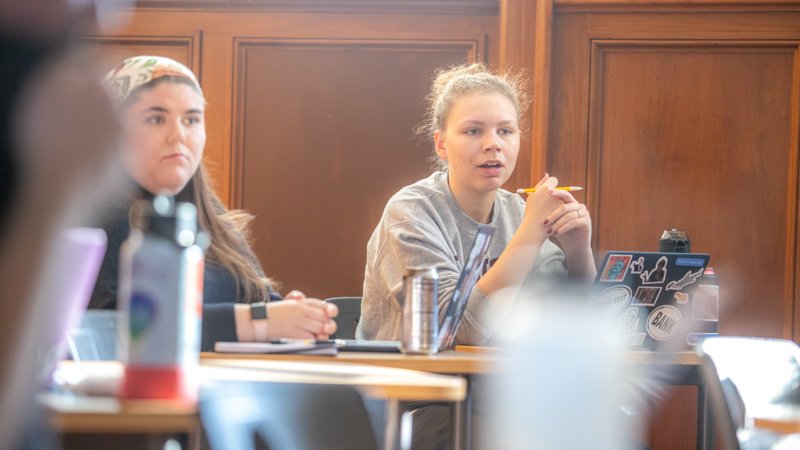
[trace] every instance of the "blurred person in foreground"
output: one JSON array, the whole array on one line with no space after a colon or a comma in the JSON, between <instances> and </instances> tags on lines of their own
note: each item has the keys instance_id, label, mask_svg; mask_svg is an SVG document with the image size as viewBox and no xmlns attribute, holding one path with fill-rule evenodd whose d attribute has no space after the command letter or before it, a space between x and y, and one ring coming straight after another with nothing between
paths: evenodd
<instances>
[{"instance_id":1,"label":"blurred person in foreground","mask_svg":"<svg viewBox=\"0 0 800 450\"><path fill-rule=\"evenodd\" d=\"M48 285L42 278L55 237L65 228L90 223L99 200L96 193L108 192L108 167L118 141L118 131L109 100L91 63L70 46L72 32L77 26L94 20L93 3L58 0L0 0L0 290L0 408L0 449L42 445L30 430L36 426L29 416L38 384L39 361L37 354L47 323L59 314L60 305L47 302L54 297L39 287Z\"/></svg>"},{"instance_id":2,"label":"blurred person in foreground","mask_svg":"<svg viewBox=\"0 0 800 450\"><path fill-rule=\"evenodd\" d=\"M637 442L643 442L653 400L663 394L663 387L646 365L621 365L619 350L607 339L609 331L607 324L597 318L604 312L587 306L588 298L585 288L567 285L551 291L537 291L535 300L521 304L495 337L494 344L506 349L506 358L499 370L482 378L483 389L475 394L487 409L478 424L476 449L549 449L640 450L649 448ZM530 297L529 293L523 292L521 296Z\"/></svg>"},{"instance_id":3,"label":"blurred person in foreground","mask_svg":"<svg viewBox=\"0 0 800 450\"><path fill-rule=\"evenodd\" d=\"M206 141L204 113L206 104L201 87L192 71L174 60L155 56L139 56L125 60L109 73L104 82L113 100L117 115L124 128L123 165L128 176L136 186L130 199L120 202L110 216L105 229L108 236L108 247L90 303L91 308L116 308L118 284L120 246L130 233L129 209L135 199L153 199L156 194L165 193L175 196L176 200L193 203L197 207L199 227L210 236L210 245L206 251L203 293L202 351L212 351L217 341L264 341L273 338L327 339L336 329L336 323L331 319L339 313L335 305L308 298L300 291L290 291L285 300L272 289L272 282L264 274L249 244L247 228L252 216L243 211L228 210L214 192L202 158ZM266 302L267 319L254 319L251 315L251 304Z\"/></svg>"}]
</instances>

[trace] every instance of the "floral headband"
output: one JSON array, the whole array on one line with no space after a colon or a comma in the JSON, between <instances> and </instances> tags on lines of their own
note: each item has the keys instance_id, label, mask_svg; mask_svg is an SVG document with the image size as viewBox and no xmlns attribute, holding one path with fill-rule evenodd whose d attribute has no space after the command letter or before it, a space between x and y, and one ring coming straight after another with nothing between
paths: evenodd
<instances>
[{"instance_id":1,"label":"floral headband","mask_svg":"<svg viewBox=\"0 0 800 450\"><path fill-rule=\"evenodd\" d=\"M114 103L120 105L137 89L155 79L165 76L173 76L185 78L191 81L202 96L202 90L193 72L183 65L169 58L154 56L137 56L125 60L106 75L103 82L110 94Z\"/></svg>"}]
</instances>

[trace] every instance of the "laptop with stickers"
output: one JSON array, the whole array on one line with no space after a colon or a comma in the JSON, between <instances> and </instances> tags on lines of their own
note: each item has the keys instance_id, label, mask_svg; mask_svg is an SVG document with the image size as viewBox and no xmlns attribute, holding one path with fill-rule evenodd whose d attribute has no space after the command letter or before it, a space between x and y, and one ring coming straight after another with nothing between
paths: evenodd
<instances>
[{"instance_id":1,"label":"laptop with stickers","mask_svg":"<svg viewBox=\"0 0 800 450\"><path fill-rule=\"evenodd\" d=\"M609 252L605 257L593 285L593 304L602 316L607 337L611 343L630 350L663 350L676 351L689 349L704 338L717 334L717 305L695 304L695 295L710 258L707 254L632 252ZM711 305L716 314L708 314Z\"/></svg>"}]
</instances>

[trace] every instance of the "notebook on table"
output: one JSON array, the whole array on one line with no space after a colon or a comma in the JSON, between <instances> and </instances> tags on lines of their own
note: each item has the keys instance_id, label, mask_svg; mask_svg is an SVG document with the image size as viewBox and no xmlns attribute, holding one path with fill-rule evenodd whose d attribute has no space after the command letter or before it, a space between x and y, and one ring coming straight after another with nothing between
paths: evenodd
<instances>
[{"instance_id":1,"label":"notebook on table","mask_svg":"<svg viewBox=\"0 0 800 450\"><path fill-rule=\"evenodd\" d=\"M717 334L717 318L708 317L706 305L694 305L695 294L710 257L706 254L635 252L613 252L607 253L600 267L592 289L594 307L602 318L606 334L611 343L629 350L658 350L673 351L688 350L702 338Z\"/></svg>"}]
</instances>

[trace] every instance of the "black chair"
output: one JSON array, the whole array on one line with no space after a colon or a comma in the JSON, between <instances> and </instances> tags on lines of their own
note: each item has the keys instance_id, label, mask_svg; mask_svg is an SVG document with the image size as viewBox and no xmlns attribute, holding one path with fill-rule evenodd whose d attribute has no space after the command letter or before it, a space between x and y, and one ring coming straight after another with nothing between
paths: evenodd
<instances>
[{"instance_id":1,"label":"black chair","mask_svg":"<svg viewBox=\"0 0 800 450\"><path fill-rule=\"evenodd\" d=\"M753 428L746 419L748 412L767 405L783 405L796 407L800 402L800 349L793 341L774 339L719 337L706 339L698 349L702 361L701 369L706 382L715 421L725 450L763 450L770 449L786 437L772 432Z\"/></svg>"},{"instance_id":2,"label":"black chair","mask_svg":"<svg viewBox=\"0 0 800 450\"><path fill-rule=\"evenodd\" d=\"M355 339L355 332L361 316L361 309L362 297L338 297L334 298L330 298L324 301L337 305L339 312L338 316L334 319L337 325L337 332L331 335L331 339Z\"/></svg>"},{"instance_id":3,"label":"black chair","mask_svg":"<svg viewBox=\"0 0 800 450\"><path fill-rule=\"evenodd\" d=\"M375 450L379 448L363 399L357 390L349 386L235 381L223 381L204 388L200 404L201 418L211 450L252 450L265 448L273 450Z\"/></svg>"}]
</instances>

